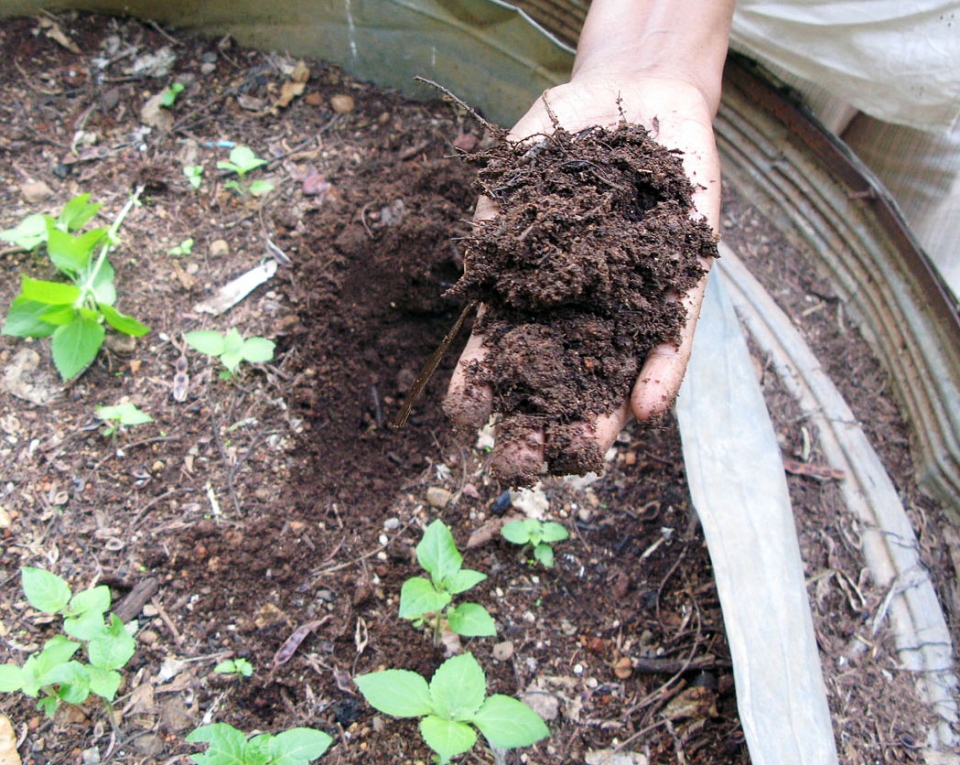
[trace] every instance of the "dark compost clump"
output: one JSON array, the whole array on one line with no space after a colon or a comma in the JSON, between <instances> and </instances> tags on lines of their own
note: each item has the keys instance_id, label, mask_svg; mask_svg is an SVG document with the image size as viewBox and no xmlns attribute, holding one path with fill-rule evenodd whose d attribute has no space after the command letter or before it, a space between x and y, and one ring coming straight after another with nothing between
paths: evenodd
<instances>
[{"instance_id":1,"label":"dark compost clump","mask_svg":"<svg viewBox=\"0 0 960 765\"><path fill-rule=\"evenodd\" d=\"M716 240L708 224L693 211L693 188L683 169L680 153L660 146L641 126L623 124L613 129L594 127L575 134L560 129L534 143L501 141L469 158L481 167L478 176L479 191L498 204L498 216L478 224L466 242L463 274L452 292L485 305L474 329L485 336L486 357L467 371L473 381L493 390L493 412L501 414L500 440L522 440L535 430L544 430L544 457L552 474L583 473L601 468L602 455L592 440L579 437L583 423L615 410L627 399L649 350L664 342L677 342L687 315L675 296L693 287L705 273L700 259L717 256ZM536 480L536 470L504 477L520 484Z\"/></svg>"}]
</instances>

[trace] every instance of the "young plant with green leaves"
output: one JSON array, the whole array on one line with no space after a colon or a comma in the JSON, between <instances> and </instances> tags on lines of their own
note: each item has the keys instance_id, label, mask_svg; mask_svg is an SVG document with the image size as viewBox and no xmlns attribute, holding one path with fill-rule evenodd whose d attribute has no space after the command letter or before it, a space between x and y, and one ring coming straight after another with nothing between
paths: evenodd
<instances>
[{"instance_id":1,"label":"young plant with green leaves","mask_svg":"<svg viewBox=\"0 0 960 765\"><path fill-rule=\"evenodd\" d=\"M198 190L202 184L204 169L203 165L191 165L183 167L183 172L189 183L194 190Z\"/></svg>"},{"instance_id":2,"label":"young plant with green leaves","mask_svg":"<svg viewBox=\"0 0 960 765\"><path fill-rule=\"evenodd\" d=\"M172 108L176 102L179 95L185 90L185 86L181 82L176 82L163 90L161 94L161 105L166 108Z\"/></svg>"},{"instance_id":3,"label":"young plant with green leaves","mask_svg":"<svg viewBox=\"0 0 960 765\"><path fill-rule=\"evenodd\" d=\"M239 180L231 180L224 184L225 188L232 189L243 195L249 193L253 196L261 196L267 194L274 188L273 184L265 180L256 180L247 185L245 180L246 174L267 164L267 160L258 157L249 147L240 145L231 150L228 161L221 160L217 162L218 169L236 173Z\"/></svg>"},{"instance_id":4,"label":"young plant with green leaves","mask_svg":"<svg viewBox=\"0 0 960 765\"><path fill-rule=\"evenodd\" d=\"M504 525L501 531L502 536L508 541L515 544L524 546L532 552L534 559L549 568L553 568L555 558L552 543L569 539L569 533L564 526L556 522L527 518L522 520L510 522Z\"/></svg>"},{"instance_id":5,"label":"young plant with green leaves","mask_svg":"<svg viewBox=\"0 0 960 765\"><path fill-rule=\"evenodd\" d=\"M179 244L167 250L167 255L175 257L182 257L190 255L192 253L195 242L194 238L187 238L179 243Z\"/></svg>"},{"instance_id":6,"label":"young plant with green leaves","mask_svg":"<svg viewBox=\"0 0 960 765\"><path fill-rule=\"evenodd\" d=\"M244 338L234 327L223 334L214 330L199 330L185 333L184 338L189 345L201 353L219 359L226 369L219 376L225 380L231 379L236 372L241 362L262 363L273 359L275 343L262 337Z\"/></svg>"},{"instance_id":7,"label":"young plant with green leaves","mask_svg":"<svg viewBox=\"0 0 960 765\"><path fill-rule=\"evenodd\" d=\"M185 738L188 743L208 743L209 747L205 752L189 755L196 765L306 765L322 756L333 742L332 737L321 731L304 727L296 728L276 734L259 734L249 738L241 731L226 723L216 723L195 729Z\"/></svg>"},{"instance_id":8,"label":"young plant with green leaves","mask_svg":"<svg viewBox=\"0 0 960 765\"><path fill-rule=\"evenodd\" d=\"M542 719L526 704L502 694L486 696L486 680L483 670L472 654L466 653L448 659L437 670L429 683L414 671L392 669L355 677L355 682L368 703L385 714L400 718L421 718L420 731L425 743L437 754L436 761L443 764L473 748L477 738L475 727L483 734L491 746L501 749L511 749L531 745L549 735L549 730Z\"/></svg>"},{"instance_id":9,"label":"young plant with green leaves","mask_svg":"<svg viewBox=\"0 0 960 765\"><path fill-rule=\"evenodd\" d=\"M237 658L223 661L217 664L213 670L214 673L232 677L238 679L251 677L254 672L254 668L251 662L243 658Z\"/></svg>"},{"instance_id":10,"label":"young plant with green leaves","mask_svg":"<svg viewBox=\"0 0 960 765\"><path fill-rule=\"evenodd\" d=\"M412 577L402 584L399 612L401 618L412 620L415 626L427 628L437 645L442 643L445 630L466 637L495 636L496 630L493 619L482 605L470 602L452 605L453 597L468 591L487 578L484 573L463 568L463 560L449 528L439 518L429 525L416 549L417 560L430 577Z\"/></svg>"},{"instance_id":11,"label":"young plant with green leaves","mask_svg":"<svg viewBox=\"0 0 960 765\"><path fill-rule=\"evenodd\" d=\"M93 361L103 344L106 332L105 325L123 334L138 337L149 332L149 327L115 309L117 291L114 283L115 272L106 255L119 241L117 236L124 219L136 203L142 189L138 189L120 212L111 226L94 228L81 234L74 234L96 215L101 206L89 203L89 194L81 195L68 202L59 216L29 216L16 228L0 232L0 237L31 250L44 244L52 264L73 283L66 283L38 280L23 276L20 292L12 302L2 329L3 334L21 337L52 337L52 353L55 366L64 380L71 379L79 374Z\"/></svg>"},{"instance_id":12,"label":"young plant with green leaves","mask_svg":"<svg viewBox=\"0 0 960 765\"><path fill-rule=\"evenodd\" d=\"M37 707L52 717L60 703L79 704L87 700L91 693L102 698L108 705L114 698L122 680L119 670L125 666L136 650L136 642L120 619L113 613L105 622L105 615L111 607L111 595L108 587L101 585L74 594L66 581L53 573L38 568L24 567L21 571L23 588L29 604L42 613L62 616L65 635L56 635L48 640L40 651L30 655L22 666L11 663L0 665L0 692L21 692L30 697L39 698ZM85 662L73 658L81 648L86 658Z\"/></svg>"},{"instance_id":13,"label":"young plant with green leaves","mask_svg":"<svg viewBox=\"0 0 960 765\"><path fill-rule=\"evenodd\" d=\"M125 427L131 427L152 422L152 416L140 409L135 404L128 402L110 406L97 406L96 411L97 417L107 424L101 435L108 437L115 435Z\"/></svg>"}]
</instances>

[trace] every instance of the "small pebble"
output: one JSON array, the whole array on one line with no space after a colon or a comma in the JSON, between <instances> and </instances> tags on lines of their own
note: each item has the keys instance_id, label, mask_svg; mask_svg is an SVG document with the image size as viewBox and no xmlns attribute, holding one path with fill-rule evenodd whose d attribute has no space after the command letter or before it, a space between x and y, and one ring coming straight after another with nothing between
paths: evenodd
<instances>
[{"instance_id":1,"label":"small pebble","mask_svg":"<svg viewBox=\"0 0 960 765\"><path fill-rule=\"evenodd\" d=\"M507 661L514 655L514 645L512 641L504 641L493 646L492 653L494 658L499 661Z\"/></svg>"},{"instance_id":2,"label":"small pebble","mask_svg":"<svg viewBox=\"0 0 960 765\"><path fill-rule=\"evenodd\" d=\"M582 664L578 663L573 666L573 673L577 675L582 675L584 671L584 668Z\"/></svg>"},{"instance_id":3,"label":"small pebble","mask_svg":"<svg viewBox=\"0 0 960 765\"><path fill-rule=\"evenodd\" d=\"M394 531L400 527L400 519L393 517L385 519L383 526L385 530L390 531Z\"/></svg>"},{"instance_id":4,"label":"small pebble","mask_svg":"<svg viewBox=\"0 0 960 765\"><path fill-rule=\"evenodd\" d=\"M431 487L427 489L426 498L429 505L438 509L444 509L449 503L453 496L451 492L440 487Z\"/></svg>"},{"instance_id":5,"label":"small pebble","mask_svg":"<svg viewBox=\"0 0 960 765\"><path fill-rule=\"evenodd\" d=\"M151 629L145 629L140 632L138 637L140 642L147 646L151 646L157 643L159 639L158 633Z\"/></svg>"},{"instance_id":6,"label":"small pebble","mask_svg":"<svg viewBox=\"0 0 960 765\"><path fill-rule=\"evenodd\" d=\"M621 657L616 663L614 667L614 674L620 679L628 679L633 673L633 665L631 659L628 657Z\"/></svg>"},{"instance_id":7,"label":"small pebble","mask_svg":"<svg viewBox=\"0 0 960 765\"><path fill-rule=\"evenodd\" d=\"M222 239L218 239L210 242L209 253L211 257L224 257L228 255L230 251L229 243Z\"/></svg>"},{"instance_id":8,"label":"small pebble","mask_svg":"<svg viewBox=\"0 0 960 765\"><path fill-rule=\"evenodd\" d=\"M532 688L527 692L521 695L521 700L530 707L544 720L549 722L557 718L559 714L560 701L558 697L553 694L538 688Z\"/></svg>"},{"instance_id":9,"label":"small pebble","mask_svg":"<svg viewBox=\"0 0 960 765\"><path fill-rule=\"evenodd\" d=\"M355 100L351 96L344 94L338 94L330 98L331 109L338 114L348 114L355 110Z\"/></svg>"},{"instance_id":10,"label":"small pebble","mask_svg":"<svg viewBox=\"0 0 960 765\"><path fill-rule=\"evenodd\" d=\"M44 181L30 181L23 184L20 189L23 200L29 204L38 204L50 198L54 192Z\"/></svg>"}]
</instances>

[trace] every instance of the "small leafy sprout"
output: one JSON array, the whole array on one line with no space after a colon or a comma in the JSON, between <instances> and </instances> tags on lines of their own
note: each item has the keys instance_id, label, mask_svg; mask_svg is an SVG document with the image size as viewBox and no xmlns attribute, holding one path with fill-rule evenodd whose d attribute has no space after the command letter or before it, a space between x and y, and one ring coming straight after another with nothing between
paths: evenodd
<instances>
[{"instance_id":1,"label":"small leafy sprout","mask_svg":"<svg viewBox=\"0 0 960 765\"><path fill-rule=\"evenodd\" d=\"M34 214L26 217L14 228L0 231L0 239L8 242L27 251L31 251L47 240L47 227L46 216L39 214Z\"/></svg>"},{"instance_id":2,"label":"small leafy sprout","mask_svg":"<svg viewBox=\"0 0 960 765\"><path fill-rule=\"evenodd\" d=\"M21 692L32 698L40 697L37 706L52 718L60 702L82 704L91 693L102 698L108 705L114 698L122 680L120 672L136 651L136 642L116 615L111 615L106 624L103 617L112 604L108 586L98 586L73 594L67 582L55 574L38 568L24 567L21 571L24 592L30 605L44 613L62 616L65 635L56 635L47 641L41 651L30 655L22 667L11 663L0 665L0 692ZM82 648L88 662L72 658Z\"/></svg>"},{"instance_id":3,"label":"small leafy sprout","mask_svg":"<svg viewBox=\"0 0 960 765\"><path fill-rule=\"evenodd\" d=\"M219 358L225 368L220 377L225 380L231 379L241 362L260 363L269 361L273 359L275 343L261 337L243 338L235 328L231 328L225 335L213 330L201 330L185 333L184 338L191 347L206 355Z\"/></svg>"},{"instance_id":4,"label":"small leafy sprout","mask_svg":"<svg viewBox=\"0 0 960 765\"><path fill-rule=\"evenodd\" d=\"M23 276L20 294L14 298L2 329L3 334L21 337L52 337L52 353L55 366L65 381L77 376L92 362L102 346L105 336L105 324L123 334L138 337L149 332L149 328L135 319L120 313L114 307L118 295L114 282L115 272L106 255L118 242L117 234L126 216L136 203L142 189L138 189L109 228L95 228L75 236L72 232L79 230L96 214L101 206L87 202L90 195L81 195L68 202L58 217L42 216L45 229L41 237L37 230L34 216L24 220L18 228L0 232L0 237L33 247L45 244L51 262L72 284L38 280Z\"/></svg>"},{"instance_id":5,"label":"small leafy sprout","mask_svg":"<svg viewBox=\"0 0 960 765\"><path fill-rule=\"evenodd\" d=\"M229 161L217 161L218 169L234 172L238 175L240 181L228 181L223 187L237 190L241 195L247 192L254 196L261 196L270 192L275 187L269 181L259 180L253 182L245 188L242 184L248 172L267 164L267 160L260 158L247 146L237 146L230 152Z\"/></svg>"},{"instance_id":6,"label":"small leafy sprout","mask_svg":"<svg viewBox=\"0 0 960 765\"><path fill-rule=\"evenodd\" d=\"M247 659L241 658L229 659L221 662L216 665L213 670L214 673L221 674L238 678L248 678L252 676L254 671L253 665Z\"/></svg>"},{"instance_id":7,"label":"small leafy sprout","mask_svg":"<svg viewBox=\"0 0 960 765\"><path fill-rule=\"evenodd\" d=\"M549 730L542 719L527 705L513 698L499 694L486 697L486 680L483 670L472 654L466 653L448 659L438 668L429 684L420 674L406 670L386 670L356 677L355 682L368 703L385 714L400 718L420 717L420 731L425 743L437 754L436 761L442 765L473 748L477 738L474 726L483 734L491 746L503 749L511 749L530 745L550 735Z\"/></svg>"},{"instance_id":8,"label":"small leafy sprout","mask_svg":"<svg viewBox=\"0 0 960 765\"><path fill-rule=\"evenodd\" d=\"M110 437L114 435L124 427L145 424L153 421L153 417L128 401L112 406L97 406L96 411L97 417L106 422L107 426L101 434L106 437Z\"/></svg>"},{"instance_id":9,"label":"small leafy sprout","mask_svg":"<svg viewBox=\"0 0 960 765\"><path fill-rule=\"evenodd\" d=\"M89 193L76 197L67 203L57 218L48 215L34 214L26 217L16 228L0 231L0 238L29 251L48 241L48 231L52 227L67 234L79 230L97 214L102 205L89 203Z\"/></svg>"},{"instance_id":10,"label":"small leafy sprout","mask_svg":"<svg viewBox=\"0 0 960 765\"><path fill-rule=\"evenodd\" d=\"M194 190L198 190L202 183L202 179L204 168L202 165L192 165L183 167L183 172L189 183Z\"/></svg>"},{"instance_id":11,"label":"small leafy sprout","mask_svg":"<svg viewBox=\"0 0 960 765\"><path fill-rule=\"evenodd\" d=\"M501 533L506 540L515 544L527 546L532 550L533 557L544 566L550 568L554 567L554 551L552 547L552 543L569 539L569 533L563 525L550 521L546 522L529 518L521 520L510 522L503 526Z\"/></svg>"},{"instance_id":12,"label":"small leafy sprout","mask_svg":"<svg viewBox=\"0 0 960 765\"><path fill-rule=\"evenodd\" d=\"M429 629L436 645L441 644L445 628L458 635L473 637L497 635L494 621L485 608L479 604L467 602L456 606L452 605L453 596L466 592L487 578L482 572L461 568L463 561L449 528L438 518L429 525L416 549L417 560L431 578L413 577L402 584L399 612L400 617L412 620L415 626Z\"/></svg>"},{"instance_id":13,"label":"small leafy sprout","mask_svg":"<svg viewBox=\"0 0 960 765\"><path fill-rule=\"evenodd\" d=\"M188 256L192 252L195 242L194 238L187 238L177 245L171 248L167 252L168 255L176 257Z\"/></svg>"},{"instance_id":14,"label":"small leafy sprout","mask_svg":"<svg viewBox=\"0 0 960 765\"><path fill-rule=\"evenodd\" d=\"M333 742L332 737L321 731L304 727L296 728L276 734L260 734L248 739L244 733L228 724L216 723L195 729L185 738L188 743L209 743L207 752L189 755L196 765L306 765L322 756Z\"/></svg>"},{"instance_id":15,"label":"small leafy sprout","mask_svg":"<svg viewBox=\"0 0 960 765\"><path fill-rule=\"evenodd\" d=\"M171 108L175 103L180 93L182 93L185 87L182 83L176 82L163 90L161 94L161 105L166 108Z\"/></svg>"}]
</instances>

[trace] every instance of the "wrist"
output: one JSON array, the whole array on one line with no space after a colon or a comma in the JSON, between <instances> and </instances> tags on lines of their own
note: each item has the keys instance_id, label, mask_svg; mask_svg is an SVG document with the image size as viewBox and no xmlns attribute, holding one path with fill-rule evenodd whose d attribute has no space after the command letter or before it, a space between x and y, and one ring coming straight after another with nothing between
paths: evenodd
<instances>
[{"instance_id":1,"label":"wrist","mask_svg":"<svg viewBox=\"0 0 960 765\"><path fill-rule=\"evenodd\" d=\"M712 114L719 106L722 72L727 50L730 26L735 2L731 0L594 0L580 36L572 79L588 78L628 84L640 80L656 80L686 83L700 93Z\"/></svg>"}]
</instances>

